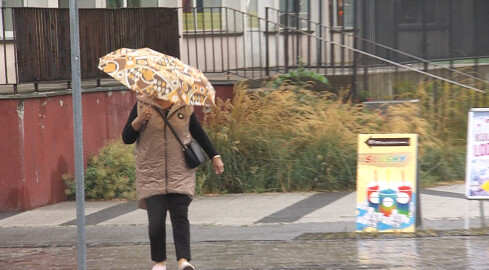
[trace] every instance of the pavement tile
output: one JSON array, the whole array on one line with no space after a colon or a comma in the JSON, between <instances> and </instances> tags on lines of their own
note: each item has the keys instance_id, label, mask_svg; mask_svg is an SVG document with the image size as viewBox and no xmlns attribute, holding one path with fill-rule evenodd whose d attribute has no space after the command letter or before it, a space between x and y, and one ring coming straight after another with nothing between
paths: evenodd
<instances>
[{"instance_id":1,"label":"pavement tile","mask_svg":"<svg viewBox=\"0 0 489 270\"><path fill-rule=\"evenodd\" d=\"M76 219L76 202L72 201L63 202L43 207L28 211L0 220L0 227L21 226L56 226L70 221ZM112 201L87 201L85 204L85 214L88 215L95 213L107 208L123 203L124 202Z\"/></svg>"},{"instance_id":2,"label":"pavement tile","mask_svg":"<svg viewBox=\"0 0 489 270\"><path fill-rule=\"evenodd\" d=\"M356 269L435 270L440 269L489 270L489 237L485 230L468 237L463 233L464 219L468 212L473 226L480 226L480 206L489 207L488 202L464 200L464 184L433 188L421 192L423 227L426 231L426 237L339 237L327 238L333 233L350 233L354 232L356 197L355 192L331 198L327 193L289 193L237 194L196 197L190 206L189 215L191 223L193 262L199 269L334 269L351 270ZM0 269L77 269L76 233L78 227L71 225L76 217L75 202L65 202L13 215L3 215L0 219ZM146 211L134 208L133 202L91 202L86 202L86 214L91 223L87 225L87 269L151 269L148 244ZM167 241L169 270L176 269L172 238ZM448 229L462 232L457 234L428 232ZM167 235L171 235L171 227L168 218Z\"/></svg>"}]
</instances>

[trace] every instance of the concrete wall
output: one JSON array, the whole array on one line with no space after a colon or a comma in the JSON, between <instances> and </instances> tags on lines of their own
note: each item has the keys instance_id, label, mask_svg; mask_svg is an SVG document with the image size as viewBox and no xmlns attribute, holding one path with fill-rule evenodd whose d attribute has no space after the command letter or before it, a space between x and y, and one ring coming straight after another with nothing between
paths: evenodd
<instances>
[{"instance_id":1,"label":"concrete wall","mask_svg":"<svg viewBox=\"0 0 489 270\"><path fill-rule=\"evenodd\" d=\"M0 99L0 129L4 138L0 146L0 212L22 211L66 200L64 192L65 187L61 178L63 174L74 174L74 161L72 96L68 94L64 95L22 98ZM89 156L97 152L102 145L109 140L119 138L130 111L136 101L134 93L127 91L98 91L82 93L84 155L85 165ZM232 96L233 85L215 85L218 97L227 98ZM203 117L202 110L197 110L199 117Z\"/></svg>"}]
</instances>

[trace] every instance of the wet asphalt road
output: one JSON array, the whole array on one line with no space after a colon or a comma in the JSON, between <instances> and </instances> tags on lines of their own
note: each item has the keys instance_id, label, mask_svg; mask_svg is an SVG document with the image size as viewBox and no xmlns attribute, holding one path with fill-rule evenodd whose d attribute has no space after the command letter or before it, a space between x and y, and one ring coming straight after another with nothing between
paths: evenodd
<instances>
[{"instance_id":1,"label":"wet asphalt road","mask_svg":"<svg viewBox=\"0 0 489 270\"><path fill-rule=\"evenodd\" d=\"M394 269L399 270L418 269L429 270L448 269L452 270L473 269L480 270L489 269L489 235L480 236L457 236L375 239L360 239L308 240L274 241L233 241L197 242L192 244L193 262L197 269L337 269ZM75 246L58 247L8 247L0 248L0 269L16 270L77 269L77 251ZM146 243L134 244L91 246L87 248L87 269L151 269L149 254L149 247ZM169 247L168 270L176 269L174 250L170 243Z\"/></svg>"}]
</instances>

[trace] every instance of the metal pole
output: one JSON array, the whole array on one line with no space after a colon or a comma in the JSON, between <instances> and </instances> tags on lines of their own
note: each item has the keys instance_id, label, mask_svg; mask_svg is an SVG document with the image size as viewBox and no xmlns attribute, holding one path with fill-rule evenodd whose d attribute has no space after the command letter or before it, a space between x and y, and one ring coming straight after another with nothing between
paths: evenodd
<instances>
[{"instance_id":1,"label":"metal pole","mask_svg":"<svg viewBox=\"0 0 489 270\"><path fill-rule=\"evenodd\" d=\"M361 48L362 46L362 51L366 51L370 48L367 48L367 43L364 41L367 40L367 28L371 33L370 25L367 24L367 6L370 2L366 4L364 0L361 5L362 11L361 19L362 19L361 27L362 27L361 31L362 43ZM366 55L361 55L363 68L363 91L367 91L370 95L371 92L368 86L368 60ZM374 16L369 16L370 19Z\"/></svg>"},{"instance_id":2,"label":"metal pole","mask_svg":"<svg viewBox=\"0 0 489 270\"><path fill-rule=\"evenodd\" d=\"M275 14L276 14L275 18L275 22L278 22L278 26L276 23L275 26L277 29L276 33L275 34L275 72L278 73L279 73L279 67L280 61L279 52L281 51L279 46L281 29L280 11L276 11Z\"/></svg>"},{"instance_id":3,"label":"metal pole","mask_svg":"<svg viewBox=\"0 0 489 270\"><path fill-rule=\"evenodd\" d=\"M188 19L189 13L184 11L189 11L184 9L182 11L182 15L184 16L185 26L185 31L183 34L183 36L187 35L187 37L185 40L186 45L187 49L187 60L190 64L191 63L190 50L189 30L189 24ZM195 22L194 23L195 25Z\"/></svg>"},{"instance_id":4,"label":"metal pole","mask_svg":"<svg viewBox=\"0 0 489 270\"><path fill-rule=\"evenodd\" d=\"M216 72L216 67L215 58L216 60L215 54L216 48L215 44L214 25L214 8L211 7L210 9L211 21L211 34L212 48L212 52L213 60L212 58L213 68L213 72ZM220 20L220 15L219 18ZM205 33L205 30L204 31Z\"/></svg>"},{"instance_id":5,"label":"metal pole","mask_svg":"<svg viewBox=\"0 0 489 270\"><path fill-rule=\"evenodd\" d=\"M5 42L6 40L5 21L5 11L4 13L5 8L2 6L1 5L0 10L2 27L2 31L3 49L4 54L3 52L4 61L3 65L5 69L5 76L6 84L9 84L8 67L7 69L8 64L7 57L7 50L6 48L7 42Z\"/></svg>"},{"instance_id":6,"label":"metal pole","mask_svg":"<svg viewBox=\"0 0 489 270\"><path fill-rule=\"evenodd\" d=\"M330 62L330 66L332 69L333 74L334 76L336 72L335 68L335 64L334 39L334 29L335 28L331 27L329 32L330 32L329 36L330 40L330 53L329 58ZM333 8L330 8L329 12L330 16L330 25L332 26L336 25L334 23L334 12ZM333 5L331 0L329 0L329 7L332 7Z\"/></svg>"},{"instance_id":7,"label":"metal pole","mask_svg":"<svg viewBox=\"0 0 489 270\"><path fill-rule=\"evenodd\" d=\"M317 71L319 74L319 69L322 65L322 50L323 40L322 42L323 34L323 1L319 1L319 34L320 40L318 46L319 44L319 48L317 50L317 67L318 65Z\"/></svg>"},{"instance_id":8,"label":"metal pole","mask_svg":"<svg viewBox=\"0 0 489 270\"><path fill-rule=\"evenodd\" d=\"M250 48L251 52L250 51L251 57L251 73L252 79L255 79L254 74L255 76L254 67L254 51L253 49L255 45L253 41L253 37L254 33L253 28L253 15L243 14L243 16L247 16L249 20L245 20L248 22L248 25L245 25L246 29L249 31L250 35L250 44L251 44ZM258 48L260 48L260 44L258 44Z\"/></svg>"},{"instance_id":9,"label":"metal pole","mask_svg":"<svg viewBox=\"0 0 489 270\"><path fill-rule=\"evenodd\" d=\"M346 40L345 37L345 3L343 3L342 11L343 11L341 18L341 44L345 45ZM344 75L345 57L345 49L346 48L342 47L340 52L341 62L341 74Z\"/></svg>"},{"instance_id":10,"label":"metal pole","mask_svg":"<svg viewBox=\"0 0 489 270\"><path fill-rule=\"evenodd\" d=\"M427 59L428 55L427 48L427 24L426 19L427 21L426 10L426 3L424 0L421 5L422 5L422 50L422 54L424 59ZM428 68L428 63L426 62L424 62L424 71L427 72Z\"/></svg>"},{"instance_id":11,"label":"metal pole","mask_svg":"<svg viewBox=\"0 0 489 270\"><path fill-rule=\"evenodd\" d=\"M240 12L239 15L240 13L242 17L241 24L242 22L243 40L243 50L242 48L243 54L243 61L244 67L243 65L244 71L244 77L248 76L247 75L247 63L246 59L247 55L246 50L246 40L247 42L246 33L246 23L245 14Z\"/></svg>"},{"instance_id":12,"label":"metal pole","mask_svg":"<svg viewBox=\"0 0 489 270\"><path fill-rule=\"evenodd\" d=\"M269 7L266 7L265 10L265 54L265 74L268 78L270 75L270 63L269 40Z\"/></svg>"},{"instance_id":13,"label":"metal pole","mask_svg":"<svg viewBox=\"0 0 489 270\"><path fill-rule=\"evenodd\" d=\"M206 26L205 22L206 18L206 8L202 8L201 19L202 17L202 31L201 33L203 38L202 39L203 46L204 62L204 69L206 73L208 71L207 64L207 49L206 42L207 44L206 33ZM196 50L196 54L198 52L203 52L200 50Z\"/></svg>"},{"instance_id":14,"label":"metal pole","mask_svg":"<svg viewBox=\"0 0 489 270\"><path fill-rule=\"evenodd\" d=\"M352 90L352 96L357 99L357 60L358 54L355 52L353 52L353 56L352 81L352 87L351 92ZM358 50L358 39L356 38L358 35L358 29L357 14L358 4L356 0L354 0L353 3L353 18L354 32L353 47Z\"/></svg>"},{"instance_id":15,"label":"metal pole","mask_svg":"<svg viewBox=\"0 0 489 270\"><path fill-rule=\"evenodd\" d=\"M194 42L195 48L196 66L198 69L199 65L199 56L197 52L199 51L198 48L199 45L198 44L197 25L198 23L197 10L196 8L192 8L194 21Z\"/></svg>"},{"instance_id":16,"label":"metal pole","mask_svg":"<svg viewBox=\"0 0 489 270\"><path fill-rule=\"evenodd\" d=\"M485 227L485 225L486 227L485 222L484 205L482 200L480 200L479 203L480 213L481 223L481 227Z\"/></svg>"},{"instance_id":17,"label":"metal pole","mask_svg":"<svg viewBox=\"0 0 489 270\"><path fill-rule=\"evenodd\" d=\"M75 166L76 192L77 218L77 240L78 262L78 270L86 270L86 238L84 193L83 150L82 127L82 115L81 92L80 52L79 35L79 25L77 0L70 0L69 10L70 20L70 32L71 54L72 84L73 110L74 140Z\"/></svg>"},{"instance_id":18,"label":"metal pole","mask_svg":"<svg viewBox=\"0 0 489 270\"><path fill-rule=\"evenodd\" d=\"M226 41L227 63L227 72L228 78L229 80L230 63L230 59L231 57L230 52L229 35L229 28L230 30L229 24L229 20L228 16L229 12L228 8L224 9L226 10Z\"/></svg>"},{"instance_id":19,"label":"metal pole","mask_svg":"<svg viewBox=\"0 0 489 270\"><path fill-rule=\"evenodd\" d=\"M309 69L311 66L311 37L309 34L307 37L307 50L308 56L307 54L308 61L307 59L308 64L307 65ZM311 30L311 1L308 1L308 5L307 9L308 13L307 12L308 20L308 31L310 34Z\"/></svg>"},{"instance_id":20,"label":"metal pole","mask_svg":"<svg viewBox=\"0 0 489 270\"><path fill-rule=\"evenodd\" d=\"M296 30L297 28L296 35L296 45L295 52L296 50L295 60L296 64L294 65L298 66L299 65L300 49L300 27L299 25L301 21L299 20L300 6L300 2L298 1L294 1L294 8L296 23Z\"/></svg>"},{"instance_id":21,"label":"metal pole","mask_svg":"<svg viewBox=\"0 0 489 270\"><path fill-rule=\"evenodd\" d=\"M419 144L416 150L416 159L418 160L416 170L416 196L415 201L416 199L415 214L416 212L415 221L415 228L418 229L422 229L422 218L421 207L420 180L420 159L418 156ZM419 142L419 137L418 139L418 144Z\"/></svg>"},{"instance_id":22,"label":"metal pole","mask_svg":"<svg viewBox=\"0 0 489 270\"><path fill-rule=\"evenodd\" d=\"M234 51L235 57L235 68L236 74L239 74L238 62L238 58L237 45L238 44L237 37L237 27L236 14L236 10L233 9L233 14L234 32L234 47L235 53Z\"/></svg>"},{"instance_id":23,"label":"metal pole","mask_svg":"<svg viewBox=\"0 0 489 270\"><path fill-rule=\"evenodd\" d=\"M261 69L263 56L262 55L262 30L261 23L262 19L260 17L256 17L257 22L258 26L258 30L257 35L258 33L259 52L259 60L260 58L258 65L260 66L258 67L260 70L260 77L263 77L263 70ZM268 33L266 33L264 37L267 38L268 38ZM268 24L268 22L264 22L267 24Z\"/></svg>"},{"instance_id":24,"label":"metal pole","mask_svg":"<svg viewBox=\"0 0 489 270\"><path fill-rule=\"evenodd\" d=\"M19 79L18 68L17 65L14 69L15 77L15 82L13 85L14 94L17 94L17 86L19 83ZM18 50L17 42L15 42L13 43L14 47L14 59L15 63L19 63L17 61L17 48ZM15 20L13 18L12 22L13 26L13 40L17 41L17 38L15 34L16 26ZM16 16L13 13L14 11L11 7L12 16ZM2 27L5 29L5 22L3 21ZM2 19L4 19L4 14L2 14ZM5 31L3 35L5 39ZM6 69L7 71L7 67L5 67Z\"/></svg>"},{"instance_id":25,"label":"metal pole","mask_svg":"<svg viewBox=\"0 0 489 270\"><path fill-rule=\"evenodd\" d=\"M225 65L224 50L224 46L223 35L220 35L221 61L221 67L220 71L223 72L224 72ZM223 25L222 27L223 21L223 8L221 7L219 7L219 15L221 27L221 31L223 31ZM228 28L227 27L227 21L224 27Z\"/></svg>"},{"instance_id":26,"label":"metal pole","mask_svg":"<svg viewBox=\"0 0 489 270\"><path fill-rule=\"evenodd\" d=\"M288 39L288 35L289 29L288 31L289 25L289 0L286 0L285 18L284 37L284 63L285 73L288 73L288 58L289 54Z\"/></svg>"}]
</instances>

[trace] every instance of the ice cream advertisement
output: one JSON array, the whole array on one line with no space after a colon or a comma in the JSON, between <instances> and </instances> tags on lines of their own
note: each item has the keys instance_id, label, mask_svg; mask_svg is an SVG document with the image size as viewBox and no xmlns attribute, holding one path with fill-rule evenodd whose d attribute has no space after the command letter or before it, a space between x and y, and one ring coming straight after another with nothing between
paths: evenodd
<instances>
[{"instance_id":1,"label":"ice cream advertisement","mask_svg":"<svg viewBox=\"0 0 489 270\"><path fill-rule=\"evenodd\" d=\"M469 113L468 124L467 149L466 176L466 196L470 199L489 199L489 108L480 108L476 109L472 109Z\"/></svg>"},{"instance_id":2,"label":"ice cream advertisement","mask_svg":"<svg viewBox=\"0 0 489 270\"><path fill-rule=\"evenodd\" d=\"M418 138L417 134L360 134L358 138L357 202L357 215L356 228L357 232L371 232L375 231L388 232L415 232L417 185L417 156Z\"/></svg>"}]
</instances>

